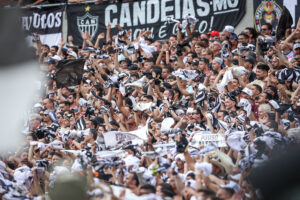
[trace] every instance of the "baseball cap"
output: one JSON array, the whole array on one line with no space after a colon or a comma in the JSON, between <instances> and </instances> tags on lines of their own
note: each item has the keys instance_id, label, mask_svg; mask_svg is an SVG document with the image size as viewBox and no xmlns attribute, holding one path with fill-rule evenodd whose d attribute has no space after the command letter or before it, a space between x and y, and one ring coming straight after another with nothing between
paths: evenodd
<instances>
[{"instance_id":1,"label":"baseball cap","mask_svg":"<svg viewBox=\"0 0 300 200\"><path fill-rule=\"evenodd\" d=\"M215 30L211 31L208 35L214 37L219 37L219 32Z\"/></svg>"},{"instance_id":2,"label":"baseball cap","mask_svg":"<svg viewBox=\"0 0 300 200\"><path fill-rule=\"evenodd\" d=\"M189 107L186 112L188 114L192 114L194 110L192 107Z\"/></svg>"},{"instance_id":3,"label":"baseball cap","mask_svg":"<svg viewBox=\"0 0 300 200\"><path fill-rule=\"evenodd\" d=\"M174 161L175 159L175 161L179 159L183 162L185 162L185 158L183 154L181 153L176 155Z\"/></svg>"},{"instance_id":4,"label":"baseball cap","mask_svg":"<svg viewBox=\"0 0 300 200\"><path fill-rule=\"evenodd\" d=\"M220 64L224 63L223 62L223 59L219 57L215 57L214 60L215 61L219 63Z\"/></svg>"},{"instance_id":5,"label":"baseball cap","mask_svg":"<svg viewBox=\"0 0 300 200\"><path fill-rule=\"evenodd\" d=\"M229 39L238 40L238 38L236 34L232 34L229 38Z\"/></svg>"},{"instance_id":6,"label":"baseball cap","mask_svg":"<svg viewBox=\"0 0 300 200\"><path fill-rule=\"evenodd\" d=\"M76 53L74 51L70 51L69 53L68 51L68 55L69 55L75 58L76 60L78 58Z\"/></svg>"},{"instance_id":7,"label":"baseball cap","mask_svg":"<svg viewBox=\"0 0 300 200\"><path fill-rule=\"evenodd\" d=\"M38 103L37 103L32 107L37 108L41 108L42 109L43 108L42 104Z\"/></svg>"},{"instance_id":8,"label":"baseball cap","mask_svg":"<svg viewBox=\"0 0 300 200\"><path fill-rule=\"evenodd\" d=\"M247 94L251 97L252 97L253 93L252 94L252 90L250 90L250 89L245 87L242 91L243 92Z\"/></svg>"},{"instance_id":9,"label":"baseball cap","mask_svg":"<svg viewBox=\"0 0 300 200\"><path fill-rule=\"evenodd\" d=\"M133 64L129 66L128 65L128 70L138 70L139 69L138 65L134 64Z\"/></svg>"},{"instance_id":10,"label":"baseball cap","mask_svg":"<svg viewBox=\"0 0 300 200\"><path fill-rule=\"evenodd\" d=\"M50 59L47 63L46 61L46 64L51 64L55 65L56 63L54 59Z\"/></svg>"},{"instance_id":11,"label":"baseball cap","mask_svg":"<svg viewBox=\"0 0 300 200\"><path fill-rule=\"evenodd\" d=\"M246 62L250 62L253 66L255 63L255 58L251 57L250 55L249 57L245 57L244 61Z\"/></svg>"},{"instance_id":12,"label":"baseball cap","mask_svg":"<svg viewBox=\"0 0 300 200\"><path fill-rule=\"evenodd\" d=\"M50 58L58 61L62 60L60 56L56 55L55 55Z\"/></svg>"},{"instance_id":13,"label":"baseball cap","mask_svg":"<svg viewBox=\"0 0 300 200\"><path fill-rule=\"evenodd\" d=\"M234 31L234 27L230 25L226 25L228 26L225 26L224 30L228 32L233 33Z\"/></svg>"},{"instance_id":14,"label":"baseball cap","mask_svg":"<svg viewBox=\"0 0 300 200\"><path fill-rule=\"evenodd\" d=\"M293 46L293 50L300 48L300 43L295 43Z\"/></svg>"}]
</instances>

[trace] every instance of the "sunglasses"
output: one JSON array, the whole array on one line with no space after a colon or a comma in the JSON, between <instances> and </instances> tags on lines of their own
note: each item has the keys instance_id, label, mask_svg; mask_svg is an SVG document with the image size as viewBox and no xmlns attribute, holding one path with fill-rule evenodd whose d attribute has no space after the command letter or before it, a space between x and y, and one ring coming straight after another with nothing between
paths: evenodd
<instances>
[{"instance_id":1,"label":"sunglasses","mask_svg":"<svg viewBox=\"0 0 300 200\"><path fill-rule=\"evenodd\" d=\"M263 31L267 31L269 29L260 29Z\"/></svg>"}]
</instances>

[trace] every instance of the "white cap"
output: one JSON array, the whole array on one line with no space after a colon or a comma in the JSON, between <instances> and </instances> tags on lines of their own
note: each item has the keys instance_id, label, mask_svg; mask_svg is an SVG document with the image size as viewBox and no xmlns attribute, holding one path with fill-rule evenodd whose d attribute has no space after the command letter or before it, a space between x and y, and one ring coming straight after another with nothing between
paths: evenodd
<instances>
[{"instance_id":1,"label":"white cap","mask_svg":"<svg viewBox=\"0 0 300 200\"><path fill-rule=\"evenodd\" d=\"M179 159L183 162L185 162L185 158L183 154L184 153L179 153L181 154L177 154L175 157L175 161Z\"/></svg>"},{"instance_id":2,"label":"white cap","mask_svg":"<svg viewBox=\"0 0 300 200\"><path fill-rule=\"evenodd\" d=\"M230 25L226 25L228 26L225 26L224 30L228 32L233 33L234 31L234 27Z\"/></svg>"},{"instance_id":3,"label":"white cap","mask_svg":"<svg viewBox=\"0 0 300 200\"><path fill-rule=\"evenodd\" d=\"M194 109L191 107L189 107L186 112L188 114L192 114Z\"/></svg>"},{"instance_id":4,"label":"white cap","mask_svg":"<svg viewBox=\"0 0 300 200\"><path fill-rule=\"evenodd\" d=\"M248 94L251 98L253 94L251 89L247 88L245 88L241 91L247 94Z\"/></svg>"},{"instance_id":5,"label":"white cap","mask_svg":"<svg viewBox=\"0 0 300 200\"><path fill-rule=\"evenodd\" d=\"M51 58L58 61L62 60L60 56L56 55L52 56ZM74 51L74 53L75 53L75 52Z\"/></svg>"},{"instance_id":6,"label":"white cap","mask_svg":"<svg viewBox=\"0 0 300 200\"><path fill-rule=\"evenodd\" d=\"M178 109L174 112L178 115L184 114L184 111L182 109Z\"/></svg>"},{"instance_id":7,"label":"white cap","mask_svg":"<svg viewBox=\"0 0 300 200\"><path fill-rule=\"evenodd\" d=\"M300 48L300 43L295 43L293 46L293 50Z\"/></svg>"},{"instance_id":8,"label":"white cap","mask_svg":"<svg viewBox=\"0 0 300 200\"><path fill-rule=\"evenodd\" d=\"M43 106L39 103L37 103L32 107L37 108L43 108Z\"/></svg>"},{"instance_id":9,"label":"white cap","mask_svg":"<svg viewBox=\"0 0 300 200\"><path fill-rule=\"evenodd\" d=\"M74 51L70 51L69 53L68 51L68 55L69 55L75 58L76 60L78 58L76 53Z\"/></svg>"},{"instance_id":10,"label":"white cap","mask_svg":"<svg viewBox=\"0 0 300 200\"><path fill-rule=\"evenodd\" d=\"M198 90L202 90L205 89L206 90L207 89L205 85L201 83L199 83L198 88Z\"/></svg>"},{"instance_id":11,"label":"white cap","mask_svg":"<svg viewBox=\"0 0 300 200\"><path fill-rule=\"evenodd\" d=\"M223 59L219 57L215 57L213 61L215 61L220 64L222 64L223 63Z\"/></svg>"}]
</instances>

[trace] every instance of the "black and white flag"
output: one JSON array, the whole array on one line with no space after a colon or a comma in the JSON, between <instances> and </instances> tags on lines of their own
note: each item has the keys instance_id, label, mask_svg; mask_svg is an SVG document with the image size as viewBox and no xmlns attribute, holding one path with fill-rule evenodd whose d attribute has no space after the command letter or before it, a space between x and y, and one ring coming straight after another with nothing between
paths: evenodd
<instances>
[{"instance_id":1,"label":"black and white flag","mask_svg":"<svg viewBox=\"0 0 300 200\"><path fill-rule=\"evenodd\" d=\"M29 42L30 42L35 39L34 38L32 34L35 33L39 34L41 42L50 46L57 45L58 45L62 36L62 20L63 15L64 7L59 6L57 7L45 7L41 9L39 8L25 9L22 11L21 20L23 30L27 31L29 35Z\"/></svg>"},{"instance_id":2,"label":"black and white flag","mask_svg":"<svg viewBox=\"0 0 300 200\"><path fill-rule=\"evenodd\" d=\"M67 7L68 29L68 34L73 36L75 45L81 45L82 41L81 32L87 31L91 36L92 41L95 42L99 33L106 32L106 25L111 24L111 35L117 35L119 30L114 25L119 24L124 30L131 30L131 34L129 39L134 40L138 37L139 33L143 30L151 30L152 34L149 37L159 40L167 39L171 34L175 34L178 32L176 23L170 23L170 21L175 22L180 21L182 24L182 31L185 31L183 27L189 24L194 24L195 30L200 33L209 32L213 30L221 30L227 25L237 26L240 21L244 16L246 7L246 1L241 0L219 1L170 0L150 0L152 1L140 0L142 1L124 2L120 2L112 4L107 2L97 5L93 4L77 5L70 5Z\"/></svg>"}]
</instances>

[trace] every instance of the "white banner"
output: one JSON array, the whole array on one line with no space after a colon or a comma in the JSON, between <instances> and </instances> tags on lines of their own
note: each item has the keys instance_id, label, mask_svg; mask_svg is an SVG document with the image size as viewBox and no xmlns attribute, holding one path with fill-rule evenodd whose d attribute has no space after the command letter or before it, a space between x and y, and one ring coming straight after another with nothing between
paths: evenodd
<instances>
[{"instance_id":1,"label":"white banner","mask_svg":"<svg viewBox=\"0 0 300 200\"><path fill-rule=\"evenodd\" d=\"M132 132L128 132L114 131L107 132L103 134L106 147L113 147L117 145L118 144L123 144L121 143L132 141L133 144L143 144L144 141L147 141L147 126L146 126Z\"/></svg>"},{"instance_id":2,"label":"white banner","mask_svg":"<svg viewBox=\"0 0 300 200\"><path fill-rule=\"evenodd\" d=\"M201 146L205 146L211 143L212 142L216 143L218 147L227 147L226 141L225 140L225 136L222 134L195 134L193 138L191 143L190 144L191 146L199 148Z\"/></svg>"}]
</instances>

